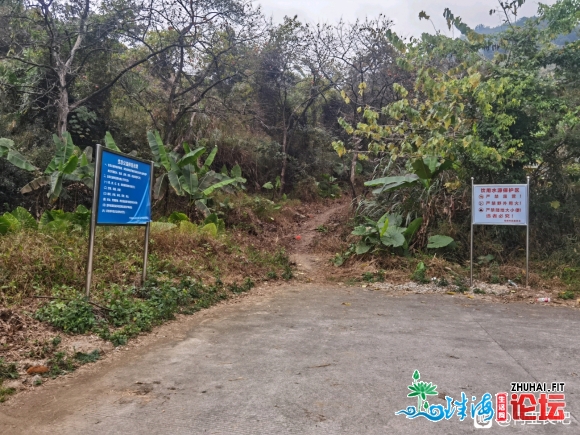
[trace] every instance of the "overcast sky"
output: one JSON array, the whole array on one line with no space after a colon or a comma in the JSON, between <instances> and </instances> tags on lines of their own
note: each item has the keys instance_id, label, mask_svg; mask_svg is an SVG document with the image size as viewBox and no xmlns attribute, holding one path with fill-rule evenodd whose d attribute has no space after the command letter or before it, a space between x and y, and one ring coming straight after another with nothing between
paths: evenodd
<instances>
[{"instance_id":1,"label":"overcast sky","mask_svg":"<svg viewBox=\"0 0 580 435\"><path fill-rule=\"evenodd\" d=\"M442 16L444 8L449 7L456 16L460 16L469 25L474 27L478 24L484 24L490 26L501 24L498 15L490 16L489 10L498 6L497 0L362 0L358 1L348 0L256 0L262 7L263 12L279 23L285 15L292 16L297 15L301 21L310 23L323 22L333 23L342 17L345 21L353 21L357 18L374 17L381 13L394 21L394 30L401 36L419 36L424 32L433 32L433 25L427 21L419 21L418 16L419 12L423 10L430 15L438 30L447 31L446 24ZM527 0L519 16L532 16L537 12L538 0ZM556 0L541 0L546 4L553 4Z\"/></svg>"}]
</instances>

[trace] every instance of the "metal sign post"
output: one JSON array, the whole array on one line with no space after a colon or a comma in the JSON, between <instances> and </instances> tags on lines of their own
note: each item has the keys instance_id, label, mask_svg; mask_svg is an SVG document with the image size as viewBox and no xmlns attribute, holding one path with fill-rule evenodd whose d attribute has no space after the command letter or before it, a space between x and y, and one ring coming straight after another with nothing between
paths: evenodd
<instances>
[{"instance_id":1,"label":"metal sign post","mask_svg":"<svg viewBox=\"0 0 580 435\"><path fill-rule=\"evenodd\" d=\"M153 186L153 174L154 168L152 162L143 160L97 145L96 153L92 209L89 242L86 283L86 296L89 297L92 278L95 232L97 225L112 225L145 226L145 234L142 282L146 281L146 276L151 217L151 201Z\"/></svg>"},{"instance_id":2,"label":"metal sign post","mask_svg":"<svg viewBox=\"0 0 580 435\"><path fill-rule=\"evenodd\" d=\"M529 216L530 178L528 175L526 184L486 185L475 185L473 176L471 179L472 183L472 212L470 246L470 285L473 286L473 255L474 225L505 225L526 226L526 287L528 287L529 281Z\"/></svg>"},{"instance_id":3,"label":"metal sign post","mask_svg":"<svg viewBox=\"0 0 580 435\"><path fill-rule=\"evenodd\" d=\"M89 240L89 246L87 266L86 286L85 287L86 297L89 298L90 294L90 288L92 279L93 259L94 246L96 222L96 214L95 205L98 204L99 193L101 160L101 145L97 143L96 150L96 155L94 176L92 209L91 214Z\"/></svg>"}]
</instances>

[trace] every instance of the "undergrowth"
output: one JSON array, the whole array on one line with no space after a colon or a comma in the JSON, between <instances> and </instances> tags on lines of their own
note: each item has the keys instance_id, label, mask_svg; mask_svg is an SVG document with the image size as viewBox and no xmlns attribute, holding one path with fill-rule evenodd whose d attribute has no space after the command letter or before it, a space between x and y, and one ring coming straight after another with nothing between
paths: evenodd
<instances>
[{"instance_id":1,"label":"undergrowth","mask_svg":"<svg viewBox=\"0 0 580 435\"><path fill-rule=\"evenodd\" d=\"M87 251L87 234L61 231L44 232L36 231L20 231L0 237L0 304L8 306L21 304L26 298L37 296L55 296L52 290L62 288L84 288ZM242 279L248 276L261 279L266 277L269 272L288 275L288 259L283 249L269 252L258 246L252 246L247 239L226 233L215 236L209 234L174 231L151 231L148 272L164 274L173 277L190 276L206 280L219 273L232 279ZM93 278L93 293L100 298L114 284L122 286L138 285L142 271L144 234L142 228L112 227L98 227L95 240ZM74 329L85 329L86 325L70 326Z\"/></svg>"},{"instance_id":2,"label":"undergrowth","mask_svg":"<svg viewBox=\"0 0 580 435\"><path fill-rule=\"evenodd\" d=\"M19 377L16 365L15 363L6 363L3 358L0 358L0 403L2 403L6 400L9 395L13 394L16 390L13 388L4 388L2 385L4 380L9 379L16 379Z\"/></svg>"},{"instance_id":3,"label":"undergrowth","mask_svg":"<svg viewBox=\"0 0 580 435\"><path fill-rule=\"evenodd\" d=\"M91 331L116 345L126 344L128 339L142 332L150 331L152 327L174 318L177 313L192 314L229 297L233 294L239 294L248 291L256 285L251 278L247 278L241 283L234 282L226 285L218 276L213 284L208 285L197 279L186 277L175 283L161 273L146 282L143 287L123 287L115 285L105 292L99 300L91 303L80 293L71 288L65 289L61 288L54 292L59 295L57 299L50 301L39 308L34 315L37 320L44 321L66 332L81 334ZM70 370L68 365L70 361L57 355L53 366L65 371Z\"/></svg>"}]
</instances>

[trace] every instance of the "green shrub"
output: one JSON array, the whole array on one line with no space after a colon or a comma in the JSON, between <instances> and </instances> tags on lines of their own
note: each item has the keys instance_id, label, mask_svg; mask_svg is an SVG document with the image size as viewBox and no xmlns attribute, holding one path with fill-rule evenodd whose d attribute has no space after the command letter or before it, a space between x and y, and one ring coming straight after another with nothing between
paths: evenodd
<instances>
[{"instance_id":1,"label":"green shrub","mask_svg":"<svg viewBox=\"0 0 580 435\"><path fill-rule=\"evenodd\" d=\"M560 298L566 300L570 300L575 298L576 297L576 293L575 291L567 290L569 291L561 292L559 295Z\"/></svg>"},{"instance_id":2,"label":"green shrub","mask_svg":"<svg viewBox=\"0 0 580 435\"><path fill-rule=\"evenodd\" d=\"M98 349L95 349L95 350L88 354L87 353L77 352L74 357L80 364L85 364L95 362L99 359L100 359L100 353Z\"/></svg>"},{"instance_id":3,"label":"green shrub","mask_svg":"<svg viewBox=\"0 0 580 435\"><path fill-rule=\"evenodd\" d=\"M416 282L424 284L429 282L429 281L426 277L426 268L425 264L421 261L422 262L419 262L415 270L412 275L411 279Z\"/></svg>"},{"instance_id":4,"label":"green shrub","mask_svg":"<svg viewBox=\"0 0 580 435\"><path fill-rule=\"evenodd\" d=\"M76 369L76 367L73 359L67 356L66 353L61 351L54 354L54 355L47 363L50 370L48 374L53 378L60 375L72 372Z\"/></svg>"},{"instance_id":5,"label":"green shrub","mask_svg":"<svg viewBox=\"0 0 580 435\"><path fill-rule=\"evenodd\" d=\"M38 309L34 316L38 320L50 323L54 326L61 329L66 332L81 334L91 330L96 324L96 319L91 304L83 297L78 297L77 299L65 300L58 299L51 301Z\"/></svg>"},{"instance_id":6,"label":"green shrub","mask_svg":"<svg viewBox=\"0 0 580 435\"><path fill-rule=\"evenodd\" d=\"M8 396L16 392L17 391L13 388L4 388L1 386L2 384L0 381L0 403L2 403L6 401Z\"/></svg>"},{"instance_id":7,"label":"green shrub","mask_svg":"<svg viewBox=\"0 0 580 435\"><path fill-rule=\"evenodd\" d=\"M88 303L85 299L75 295L74 290L64 287L56 291L60 298L49 302L37 310L35 317L67 332L82 333L92 330L102 338L116 345L124 345L129 338L148 330L166 320L173 319L176 313L191 314L201 309L206 308L228 297L227 289L232 293L240 293L248 291L256 285L250 278L246 278L242 284L234 283L225 286L218 275L213 285L206 286L201 281L188 277L182 278L178 284L154 276L138 289L131 287L124 288L115 285L103 293L102 300L94 306ZM98 355L75 354L74 361L58 353L52 363L55 367L54 372L70 370L68 362L88 361L98 357ZM60 338L53 339L53 346L57 347Z\"/></svg>"},{"instance_id":8,"label":"green shrub","mask_svg":"<svg viewBox=\"0 0 580 435\"><path fill-rule=\"evenodd\" d=\"M19 376L16 365L15 363L6 363L4 359L0 357L0 386L4 379L17 379Z\"/></svg>"}]
</instances>

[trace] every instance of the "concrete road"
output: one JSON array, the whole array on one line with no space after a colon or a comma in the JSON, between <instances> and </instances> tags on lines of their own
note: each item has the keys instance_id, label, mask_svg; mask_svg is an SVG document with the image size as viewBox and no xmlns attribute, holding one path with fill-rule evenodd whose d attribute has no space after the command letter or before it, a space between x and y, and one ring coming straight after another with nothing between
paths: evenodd
<instances>
[{"instance_id":1,"label":"concrete road","mask_svg":"<svg viewBox=\"0 0 580 435\"><path fill-rule=\"evenodd\" d=\"M407 395L414 370L419 370L423 381L436 383L438 392L459 399L462 391L478 400L485 393L509 392L510 382L565 382L566 410L570 412L570 425L555 424L500 427L495 423L488 433L579 434L580 398L580 314L578 310L521 304L495 304L469 299L464 296L416 295L392 296L384 292L358 288L311 286L281 286L265 295L248 297L235 304L218 306L183 321L180 332L139 349L128 351L114 362L68 380L59 380L0 408L0 434L10 434L429 434L460 434L481 432L470 417L461 422L455 414L449 421L430 422L421 417L413 420L394 413L418 402ZM431 404L446 404L443 398L430 397Z\"/></svg>"}]
</instances>

